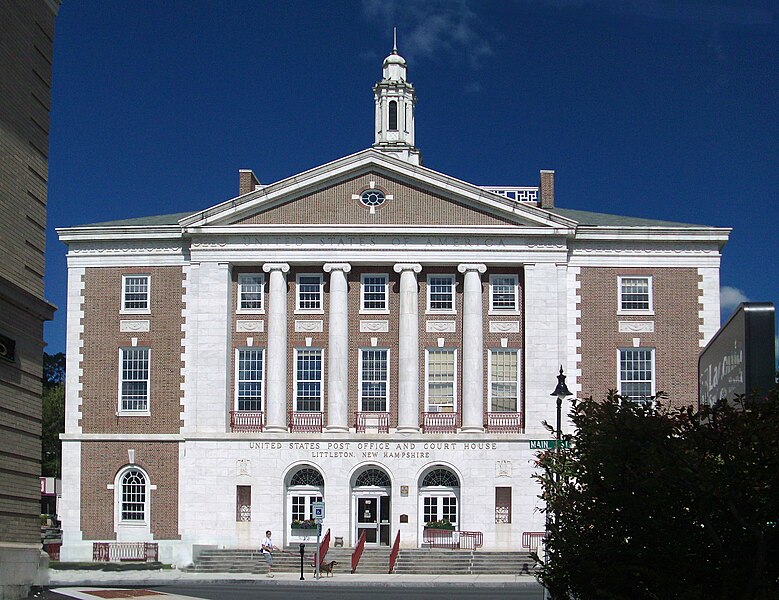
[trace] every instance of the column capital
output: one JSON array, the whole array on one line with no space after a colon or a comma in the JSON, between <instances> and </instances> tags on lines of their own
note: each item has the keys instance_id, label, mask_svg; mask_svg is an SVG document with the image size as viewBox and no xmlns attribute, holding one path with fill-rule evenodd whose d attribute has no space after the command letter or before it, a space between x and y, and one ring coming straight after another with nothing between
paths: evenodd
<instances>
[{"instance_id":1,"label":"column capital","mask_svg":"<svg viewBox=\"0 0 779 600\"><path fill-rule=\"evenodd\" d=\"M351 270L351 265L348 263L324 263L323 268L324 272L329 273L332 271L342 271L345 273L349 273Z\"/></svg>"},{"instance_id":2,"label":"column capital","mask_svg":"<svg viewBox=\"0 0 779 600\"><path fill-rule=\"evenodd\" d=\"M269 273L272 271L280 271L283 273L287 273L290 269L290 265L287 263L265 263L263 266L263 272Z\"/></svg>"},{"instance_id":3,"label":"column capital","mask_svg":"<svg viewBox=\"0 0 779 600\"><path fill-rule=\"evenodd\" d=\"M460 273L465 273L471 271L477 271L480 275L486 272L487 268L485 264L469 263L462 263L464 264L459 264L457 268Z\"/></svg>"},{"instance_id":4,"label":"column capital","mask_svg":"<svg viewBox=\"0 0 779 600\"><path fill-rule=\"evenodd\" d=\"M420 273L422 269L422 265L418 263L396 263L393 268L396 273L400 273L404 271L412 271L415 273Z\"/></svg>"}]
</instances>

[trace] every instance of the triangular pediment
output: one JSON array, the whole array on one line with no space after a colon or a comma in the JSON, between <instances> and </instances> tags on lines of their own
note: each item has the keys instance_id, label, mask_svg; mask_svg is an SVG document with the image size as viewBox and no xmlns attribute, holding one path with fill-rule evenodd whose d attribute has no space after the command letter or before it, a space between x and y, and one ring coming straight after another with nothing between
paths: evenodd
<instances>
[{"instance_id":1,"label":"triangular pediment","mask_svg":"<svg viewBox=\"0 0 779 600\"><path fill-rule=\"evenodd\" d=\"M512 202L483 189L431 170L393 158L373 149L369 149L264 187L182 220L181 224L186 227L216 226L313 225L434 227L439 226L500 226L565 227L576 224L572 221L537 208ZM379 207L367 207L359 199L361 192L372 187L384 192L386 199Z\"/></svg>"}]
</instances>

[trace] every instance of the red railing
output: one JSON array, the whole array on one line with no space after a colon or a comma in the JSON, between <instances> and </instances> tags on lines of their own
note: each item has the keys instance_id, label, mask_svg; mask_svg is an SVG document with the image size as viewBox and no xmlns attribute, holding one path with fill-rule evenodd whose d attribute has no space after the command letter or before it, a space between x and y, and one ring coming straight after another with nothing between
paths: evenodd
<instances>
[{"instance_id":1,"label":"red railing","mask_svg":"<svg viewBox=\"0 0 779 600\"><path fill-rule=\"evenodd\" d=\"M423 533L423 542L430 547L456 549L475 549L483 546L483 533L474 531L444 530L445 529L424 528Z\"/></svg>"},{"instance_id":2,"label":"red railing","mask_svg":"<svg viewBox=\"0 0 779 600\"><path fill-rule=\"evenodd\" d=\"M523 532L522 537L522 546L530 552L537 552L540 544L546 536L546 532Z\"/></svg>"},{"instance_id":3,"label":"red railing","mask_svg":"<svg viewBox=\"0 0 779 600\"><path fill-rule=\"evenodd\" d=\"M100 562L135 561L158 562L158 544L149 542L93 542L93 562Z\"/></svg>"},{"instance_id":4,"label":"red railing","mask_svg":"<svg viewBox=\"0 0 779 600\"><path fill-rule=\"evenodd\" d=\"M320 565L325 561L325 557L329 549L330 544L331 534L330 529L328 529L321 541L319 545L319 555ZM316 551L311 558L311 566L314 567L316 566Z\"/></svg>"},{"instance_id":5,"label":"red railing","mask_svg":"<svg viewBox=\"0 0 779 600\"><path fill-rule=\"evenodd\" d=\"M389 568L388 573L392 574L394 570L396 561L399 553L400 545L400 530L398 530L390 555L389 560Z\"/></svg>"},{"instance_id":6,"label":"red railing","mask_svg":"<svg viewBox=\"0 0 779 600\"><path fill-rule=\"evenodd\" d=\"M422 427L424 433L456 433L458 424L458 417L457 413L436 412L424 412Z\"/></svg>"},{"instance_id":7,"label":"red railing","mask_svg":"<svg viewBox=\"0 0 779 600\"><path fill-rule=\"evenodd\" d=\"M289 411L289 428L290 432L294 432L321 433L323 428L323 412L293 411Z\"/></svg>"},{"instance_id":8,"label":"red railing","mask_svg":"<svg viewBox=\"0 0 779 600\"><path fill-rule=\"evenodd\" d=\"M357 544L351 558L351 573L353 574L356 572L357 566L364 550L366 539L366 530L363 530L360 536Z\"/></svg>"},{"instance_id":9,"label":"red railing","mask_svg":"<svg viewBox=\"0 0 779 600\"><path fill-rule=\"evenodd\" d=\"M230 411L230 427L232 432L261 432L263 428L264 413L261 411Z\"/></svg>"},{"instance_id":10,"label":"red railing","mask_svg":"<svg viewBox=\"0 0 779 600\"><path fill-rule=\"evenodd\" d=\"M487 415L487 422L485 425L485 431L492 433L524 433L524 413L500 412L489 412Z\"/></svg>"},{"instance_id":11,"label":"red railing","mask_svg":"<svg viewBox=\"0 0 779 600\"><path fill-rule=\"evenodd\" d=\"M365 433L366 430L378 433L388 433L389 425L389 414L382 412L355 412L355 429L357 433Z\"/></svg>"}]
</instances>

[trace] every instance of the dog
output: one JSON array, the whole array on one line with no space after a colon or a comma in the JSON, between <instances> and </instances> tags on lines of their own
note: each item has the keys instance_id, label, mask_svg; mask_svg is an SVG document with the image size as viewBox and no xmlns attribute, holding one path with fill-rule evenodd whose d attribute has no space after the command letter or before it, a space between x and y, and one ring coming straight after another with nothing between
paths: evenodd
<instances>
[{"instance_id":1,"label":"dog","mask_svg":"<svg viewBox=\"0 0 779 600\"><path fill-rule=\"evenodd\" d=\"M322 562L320 565L320 573L326 573L328 577L333 575L334 566L338 564L338 561L335 560L327 562Z\"/></svg>"}]
</instances>

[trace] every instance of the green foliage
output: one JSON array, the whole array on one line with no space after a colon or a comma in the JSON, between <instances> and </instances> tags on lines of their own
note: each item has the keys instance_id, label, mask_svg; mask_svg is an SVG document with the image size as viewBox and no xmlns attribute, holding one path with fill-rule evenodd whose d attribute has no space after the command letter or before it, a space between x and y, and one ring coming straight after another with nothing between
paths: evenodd
<instances>
[{"instance_id":1,"label":"green foliage","mask_svg":"<svg viewBox=\"0 0 779 600\"><path fill-rule=\"evenodd\" d=\"M734 404L724 404L702 410L665 408L662 401L653 404L637 404L621 399L613 390L603 403L590 399L575 402L570 415L577 434L563 437L572 442L570 449L548 450L538 455L539 474L548 520L547 563L541 566L539 577L556 599L755 598L779 598L779 564L774 559L779 539L779 389L759 402L741 398Z\"/></svg>"},{"instance_id":2,"label":"green foliage","mask_svg":"<svg viewBox=\"0 0 779 600\"><path fill-rule=\"evenodd\" d=\"M65 395L65 356L62 352L54 355L44 354L44 375L42 399L42 450L41 459L43 476L56 477L61 475L61 443L58 435L64 431Z\"/></svg>"}]
</instances>

